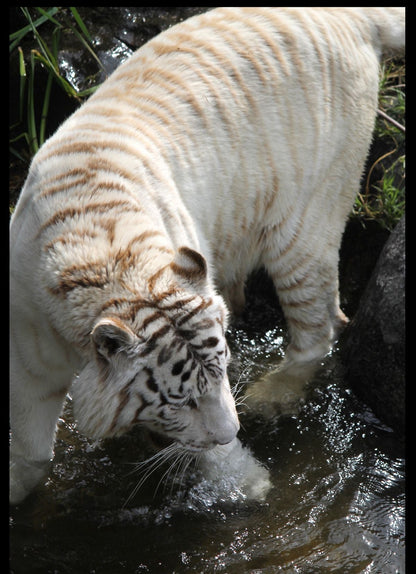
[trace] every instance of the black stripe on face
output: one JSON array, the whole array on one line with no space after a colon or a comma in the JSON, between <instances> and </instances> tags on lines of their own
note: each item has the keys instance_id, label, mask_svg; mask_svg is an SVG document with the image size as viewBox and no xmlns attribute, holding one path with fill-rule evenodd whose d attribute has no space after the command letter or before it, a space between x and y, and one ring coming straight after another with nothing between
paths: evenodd
<instances>
[{"instance_id":1,"label":"black stripe on face","mask_svg":"<svg viewBox=\"0 0 416 574\"><path fill-rule=\"evenodd\" d=\"M180 374L182 371L187 361L185 360L180 360L174 364L171 372L172 376L176 376Z\"/></svg>"},{"instance_id":2,"label":"black stripe on face","mask_svg":"<svg viewBox=\"0 0 416 574\"><path fill-rule=\"evenodd\" d=\"M147 373L148 377L146 381L146 384L149 390L155 393L159 393L159 388L153 375L153 371L149 368L145 368L144 371Z\"/></svg>"},{"instance_id":3,"label":"black stripe on face","mask_svg":"<svg viewBox=\"0 0 416 574\"><path fill-rule=\"evenodd\" d=\"M181 377L181 383L188 381L191 375L192 371L188 371L184 373L183 373Z\"/></svg>"},{"instance_id":4,"label":"black stripe on face","mask_svg":"<svg viewBox=\"0 0 416 574\"><path fill-rule=\"evenodd\" d=\"M174 347L171 345L164 345L161 350L158 356L157 363L158 367L170 361L174 351Z\"/></svg>"}]
</instances>

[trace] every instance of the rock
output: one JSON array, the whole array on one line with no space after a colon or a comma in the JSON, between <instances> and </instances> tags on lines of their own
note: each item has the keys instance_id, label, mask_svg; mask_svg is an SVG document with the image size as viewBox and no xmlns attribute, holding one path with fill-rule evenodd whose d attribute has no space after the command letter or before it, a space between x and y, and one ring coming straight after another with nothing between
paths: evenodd
<instances>
[{"instance_id":1,"label":"rock","mask_svg":"<svg viewBox=\"0 0 416 574\"><path fill-rule=\"evenodd\" d=\"M346 369L345 377L347 382L354 390L371 408L382 421L400 433L404 432L405 398L405 220L404 215L385 245L363 296L356 314L345 333L341 353Z\"/></svg>"}]
</instances>

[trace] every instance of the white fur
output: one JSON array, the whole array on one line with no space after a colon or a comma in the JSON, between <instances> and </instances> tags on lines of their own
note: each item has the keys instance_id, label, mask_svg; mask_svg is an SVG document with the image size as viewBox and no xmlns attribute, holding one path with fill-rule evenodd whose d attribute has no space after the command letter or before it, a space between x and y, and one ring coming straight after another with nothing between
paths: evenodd
<instances>
[{"instance_id":1,"label":"white fur","mask_svg":"<svg viewBox=\"0 0 416 574\"><path fill-rule=\"evenodd\" d=\"M297 372L326 354L344 318L339 308L337 271L339 246L345 222L358 187L372 132L376 110L380 51L404 45L404 9L397 8L220 8L182 23L153 39L122 65L37 153L12 219L10 262L11 284L11 354L12 500L17 502L39 481L40 470L53 455L54 427L74 372L81 373L74 386L85 426L105 433L131 423L150 382L141 374L135 388L133 367L146 368L137 358L139 343L148 340L157 327L178 322L170 310L144 330L140 328L155 310L141 309L129 319L129 304L114 305L104 314L106 302L119 298L170 303L191 297L195 301L211 302L201 316L214 322L209 336L219 341L215 352L209 352L209 361L223 361L216 376L198 396L207 404L213 396L226 418L222 434L232 440L238 426L225 373L224 302L215 292L218 287L231 309L243 306L244 280L249 272L264 264L273 280L289 326L291 340L285 365ZM97 343L91 335L99 322L110 318L122 321L116 336L130 342L117 359L111 359L114 386L97 369ZM215 436L215 407L192 415L192 439L200 445ZM169 386L171 362L158 372L158 384ZM158 353L172 335L172 331L159 340ZM202 330L197 345L204 347ZM159 368L154 357L151 369ZM187 391L189 399L195 380ZM180 392L179 378L174 390ZM114 365L125 365L115 372Z\"/></svg>"}]
</instances>

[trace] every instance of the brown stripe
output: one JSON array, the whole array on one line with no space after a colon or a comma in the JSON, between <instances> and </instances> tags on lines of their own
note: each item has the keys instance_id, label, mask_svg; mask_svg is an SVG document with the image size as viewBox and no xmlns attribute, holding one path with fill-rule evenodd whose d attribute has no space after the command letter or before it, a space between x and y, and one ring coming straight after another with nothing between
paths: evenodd
<instances>
[{"instance_id":1,"label":"brown stripe","mask_svg":"<svg viewBox=\"0 0 416 574\"><path fill-rule=\"evenodd\" d=\"M79 142L75 141L71 143L63 144L59 141L42 159L47 159L50 157L56 157L60 155L68 155L76 153L86 154L94 158L98 156L104 151L123 153L130 156L133 160L137 160L149 171L156 181L161 181L166 183L165 179L160 180L160 171L150 163L148 158L139 153L139 151L135 146L126 144L119 141L115 142L113 141L87 142ZM112 172L118 174L120 170L117 164L113 165ZM132 178L132 181L137 180L137 176ZM169 184L172 182L166 182Z\"/></svg>"},{"instance_id":2,"label":"brown stripe","mask_svg":"<svg viewBox=\"0 0 416 574\"><path fill-rule=\"evenodd\" d=\"M172 292L163 292L160 297L160 300L157 307L167 312L171 311L180 310L184 308L195 299L195 296L191 296L184 299L181 299L167 305L163 305L164 300L167 296L175 293L175 289L173 289Z\"/></svg>"},{"instance_id":3,"label":"brown stripe","mask_svg":"<svg viewBox=\"0 0 416 574\"><path fill-rule=\"evenodd\" d=\"M107 158L100 157L95 155L88 158L87 163L87 169L91 170L95 174L98 172L110 173L110 174L122 177L130 183L138 181L137 173L132 171L126 170L125 166L121 166L117 161L117 163L112 161Z\"/></svg>"},{"instance_id":4,"label":"brown stripe","mask_svg":"<svg viewBox=\"0 0 416 574\"><path fill-rule=\"evenodd\" d=\"M114 201L101 202L88 204L82 207L69 207L57 212L40 227L37 236L39 237L43 231L49 227L65 221L65 219L71 218L92 213L108 213L109 210L121 208L125 211L135 212L137 213L142 212L140 208L130 202L112 200Z\"/></svg>"},{"instance_id":5,"label":"brown stripe","mask_svg":"<svg viewBox=\"0 0 416 574\"><path fill-rule=\"evenodd\" d=\"M104 306L104 308L113 307L119 308L118 315L122 320L134 322L139 312L145 309L149 309L151 310L157 308L153 304L140 298L135 301L124 300L124 302L115 300L111 300L111 305ZM123 309L123 304L127 308Z\"/></svg>"},{"instance_id":6,"label":"brown stripe","mask_svg":"<svg viewBox=\"0 0 416 574\"><path fill-rule=\"evenodd\" d=\"M145 348L140 352L140 357L144 357L153 352L156 347L158 340L168 333L172 329L171 325L167 324L152 334L146 342Z\"/></svg>"},{"instance_id":7,"label":"brown stripe","mask_svg":"<svg viewBox=\"0 0 416 574\"><path fill-rule=\"evenodd\" d=\"M289 315L288 316L288 320L290 324L295 326L300 329L305 330L312 330L323 329L324 327L328 327L328 322L324 321L317 323L306 322L295 318Z\"/></svg>"},{"instance_id":8,"label":"brown stripe","mask_svg":"<svg viewBox=\"0 0 416 574\"><path fill-rule=\"evenodd\" d=\"M173 261L170 265L173 272L191 282L201 278L205 277L205 274L201 273L201 271L197 269L186 268L179 265L174 262Z\"/></svg>"},{"instance_id":9,"label":"brown stripe","mask_svg":"<svg viewBox=\"0 0 416 574\"><path fill-rule=\"evenodd\" d=\"M283 299L282 302L285 307L296 308L300 308L308 306L315 304L318 299L318 297L312 297L314 298L306 299L307 300L294 301L290 302Z\"/></svg>"},{"instance_id":10,"label":"brown stripe","mask_svg":"<svg viewBox=\"0 0 416 574\"><path fill-rule=\"evenodd\" d=\"M189 143L186 138L180 137L180 144L175 133L180 125L183 132L187 132L187 127L184 123L183 113L181 116L179 107L171 104L169 100L162 94L153 93L150 95L145 93L143 96L139 95L137 99L136 106L140 105L143 115L138 119L143 121L145 126L152 126L155 131L155 144L160 146L168 144L168 149L176 149L178 158L182 161L183 149L189 150ZM159 136L163 136L163 141L158 141ZM149 115L155 118L152 122Z\"/></svg>"},{"instance_id":11,"label":"brown stripe","mask_svg":"<svg viewBox=\"0 0 416 574\"><path fill-rule=\"evenodd\" d=\"M156 237L166 237L160 231L154 230L147 230L132 238L124 249L127 250L131 250L132 246L137 243L139 244L142 243L148 239Z\"/></svg>"},{"instance_id":12,"label":"brown stripe","mask_svg":"<svg viewBox=\"0 0 416 574\"><path fill-rule=\"evenodd\" d=\"M192 318L203 310L209 307L212 303L212 299L207 299L209 300L202 300L200 304L195 308L189 312L176 323L178 327L182 326L183 325L192 319Z\"/></svg>"},{"instance_id":13,"label":"brown stripe","mask_svg":"<svg viewBox=\"0 0 416 574\"><path fill-rule=\"evenodd\" d=\"M85 243L86 238L96 239L98 235L95 231L88 231L76 229L71 232L71 236L65 235L59 236L55 238L51 241L47 243L42 247L45 252L55 248L58 244L67 245L73 246L79 243Z\"/></svg>"},{"instance_id":14,"label":"brown stripe","mask_svg":"<svg viewBox=\"0 0 416 574\"><path fill-rule=\"evenodd\" d=\"M207 131L212 127L211 124L206 116L205 109L201 103L200 99L190 90L190 85L183 81L179 74L176 74L165 69L155 68L152 75L152 83L161 86L163 90L170 92L174 98L180 99L187 104L192 106L196 114L203 122Z\"/></svg>"},{"instance_id":15,"label":"brown stripe","mask_svg":"<svg viewBox=\"0 0 416 574\"><path fill-rule=\"evenodd\" d=\"M276 78L276 67L269 64L265 65L259 61L259 56L254 48L253 53L243 48L247 42L246 40L247 28L251 28L258 37L259 35L262 42L271 45L270 39L266 42L264 37L265 31L258 27L252 22L248 22L244 17L239 20L246 26L246 30L236 30L232 22L224 21L217 23L217 27L225 38L225 41L231 46L233 50L238 56L246 61L254 70L259 79L264 86L270 85L272 78L272 73ZM275 45L273 45L272 50L275 50Z\"/></svg>"},{"instance_id":16,"label":"brown stripe","mask_svg":"<svg viewBox=\"0 0 416 574\"><path fill-rule=\"evenodd\" d=\"M181 44L181 52L188 52L195 56L196 65L199 66L204 53L208 52L213 56L217 63L217 65L211 61L204 60L204 67L212 70L213 75L221 79L228 88L234 99L236 99L236 94L242 94L253 110L256 106L256 101L248 87L247 82L240 72L239 68L235 66L230 59L225 59L223 51L217 48L212 44L208 44L191 33L189 37L191 45L185 45ZM233 90L232 82L237 82L238 87L238 91ZM222 23L216 23L219 29ZM244 54L240 53L239 55L244 57ZM238 104L241 105L239 101L237 100Z\"/></svg>"},{"instance_id":17,"label":"brown stripe","mask_svg":"<svg viewBox=\"0 0 416 574\"><path fill-rule=\"evenodd\" d=\"M123 388L119 392L119 403L114 416L108 432L113 433L118 421L120 415L125 407L128 403L130 398L130 387L134 384L137 373L136 373L129 382L125 384Z\"/></svg>"},{"instance_id":18,"label":"brown stripe","mask_svg":"<svg viewBox=\"0 0 416 574\"><path fill-rule=\"evenodd\" d=\"M146 329L152 322L156 321L161 318L164 318L164 314L160 311L157 311L145 319L142 323L140 327L142 330Z\"/></svg>"},{"instance_id":19,"label":"brown stripe","mask_svg":"<svg viewBox=\"0 0 416 574\"><path fill-rule=\"evenodd\" d=\"M84 266L75 266L68 268L61 272L58 285L49 288L49 291L54 295L62 297L66 297L69 292L79 287L85 288L89 288L93 287L98 288L102 288L108 283L109 279L108 270L104 262L100 262L98 263L89 263Z\"/></svg>"},{"instance_id":20,"label":"brown stripe","mask_svg":"<svg viewBox=\"0 0 416 574\"><path fill-rule=\"evenodd\" d=\"M291 291L295 289L298 289L303 287L305 282L309 278L308 274L305 274L302 278L293 277L293 280L289 285L283 286L279 283L280 278L278 274L277 276L277 280L278 284L277 288L278 294L283 294L284 292Z\"/></svg>"},{"instance_id":21,"label":"brown stripe","mask_svg":"<svg viewBox=\"0 0 416 574\"><path fill-rule=\"evenodd\" d=\"M49 152L45 155L44 160L48 159L50 157L55 157L63 155L82 154L93 156L97 155L97 153L107 150L122 152L132 156L137 156L137 150L132 146L113 141L99 141L95 140L91 141L79 141L75 140L68 143L64 143L60 140L58 140Z\"/></svg>"},{"instance_id":22,"label":"brown stripe","mask_svg":"<svg viewBox=\"0 0 416 574\"><path fill-rule=\"evenodd\" d=\"M281 66L286 76L289 76L291 72L290 67L287 60L283 54L279 44L283 43L285 48L285 52L291 55L296 52L293 45L294 43L294 31L292 27L287 25L288 19L283 15L265 8L263 12L264 16L275 28L274 33L279 37L284 39L279 41L266 37L261 27L255 27L256 31L269 46L272 51L274 56ZM252 26L253 22L252 18L248 17L245 23L249 26ZM259 12L257 7L252 10L258 14ZM245 13L249 14L248 9Z\"/></svg>"},{"instance_id":23,"label":"brown stripe","mask_svg":"<svg viewBox=\"0 0 416 574\"><path fill-rule=\"evenodd\" d=\"M165 264L167 265L163 266L155 273L148 279L148 285L149 291L153 293L154 291L155 285L158 280L160 277L165 271L168 266L169 268L169 264Z\"/></svg>"},{"instance_id":24,"label":"brown stripe","mask_svg":"<svg viewBox=\"0 0 416 574\"><path fill-rule=\"evenodd\" d=\"M67 192L71 189L79 186L83 186L87 183L89 179L85 171L82 176L78 177L77 179L66 181L63 183L49 187L45 185L42 190L39 194L36 199L41 198L41 199L55 195L61 192Z\"/></svg>"},{"instance_id":25,"label":"brown stripe","mask_svg":"<svg viewBox=\"0 0 416 574\"><path fill-rule=\"evenodd\" d=\"M177 255L180 262L185 260L185 264L181 264L174 260L170 265L173 272L182 276L191 281L199 279L200 280L206 278L207 272L207 265L203 256L197 252L186 247L181 247L179 250Z\"/></svg>"}]
</instances>

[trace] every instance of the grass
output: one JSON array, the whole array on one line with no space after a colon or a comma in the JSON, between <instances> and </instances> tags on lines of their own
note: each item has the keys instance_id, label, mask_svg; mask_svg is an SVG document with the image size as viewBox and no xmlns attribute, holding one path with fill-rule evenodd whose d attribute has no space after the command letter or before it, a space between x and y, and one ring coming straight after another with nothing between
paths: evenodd
<instances>
[{"instance_id":1,"label":"grass","mask_svg":"<svg viewBox=\"0 0 416 574\"><path fill-rule=\"evenodd\" d=\"M377 221L381 226L391 231L402 217L405 211L405 134L404 130L405 116L405 66L404 61L391 59L384 62L380 80L379 103L379 112L375 126L373 150L364 182L364 189L358 194L351 216L360 218L364 225L367 220Z\"/></svg>"},{"instance_id":2,"label":"grass","mask_svg":"<svg viewBox=\"0 0 416 574\"><path fill-rule=\"evenodd\" d=\"M16 196L22 184L16 172L25 173L30 160L48 136L47 126L52 89L56 85L65 93L67 99L80 103L98 88L98 84L81 91L60 71L59 56L62 34L72 34L82 50L95 60L98 67L102 69L102 65L95 53L90 32L75 7L20 8L26 24L9 35L9 51L19 69L19 118L10 128L10 148L11 194ZM405 211L405 156L404 149L405 135L399 126L404 126L405 102L405 65L403 60L388 59L383 63L380 85L379 108L384 115L379 115L376 122L373 146L363 187L357 197L351 216L360 219L364 225L367 220L377 221L384 228L392 230ZM36 47L29 50L24 47L30 34L34 38Z\"/></svg>"},{"instance_id":3,"label":"grass","mask_svg":"<svg viewBox=\"0 0 416 574\"><path fill-rule=\"evenodd\" d=\"M80 102L91 94L99 85L94 86L81 92L61 73L59 65L59 53L62 32L71 33L85 51L89 53L97 62L101 68L101 63L93 50L91 37L76 7L63 8L55 7L44 9L40 7L29 8L25 7L20 7L21 12L27 24L9 35L9 53L11 57L16 51L18 55L19 77L20 81L19 90L19 118L10 128L10 153L23 161L30 159L45 141L47 132L46 127L53 83L60 87L68 97ZM30 50L29 54L25 54L22 45L31 33L35 40L37 47ZM47 75L47 79L43 89L43 79L38 80L38 72L40 66ZM41 113L37 113L36 97L42 100ZM47 25L49 27L47 36L42 33ZM25 145L21 146L22 139Z\"/></svg>"}]
</instances>

